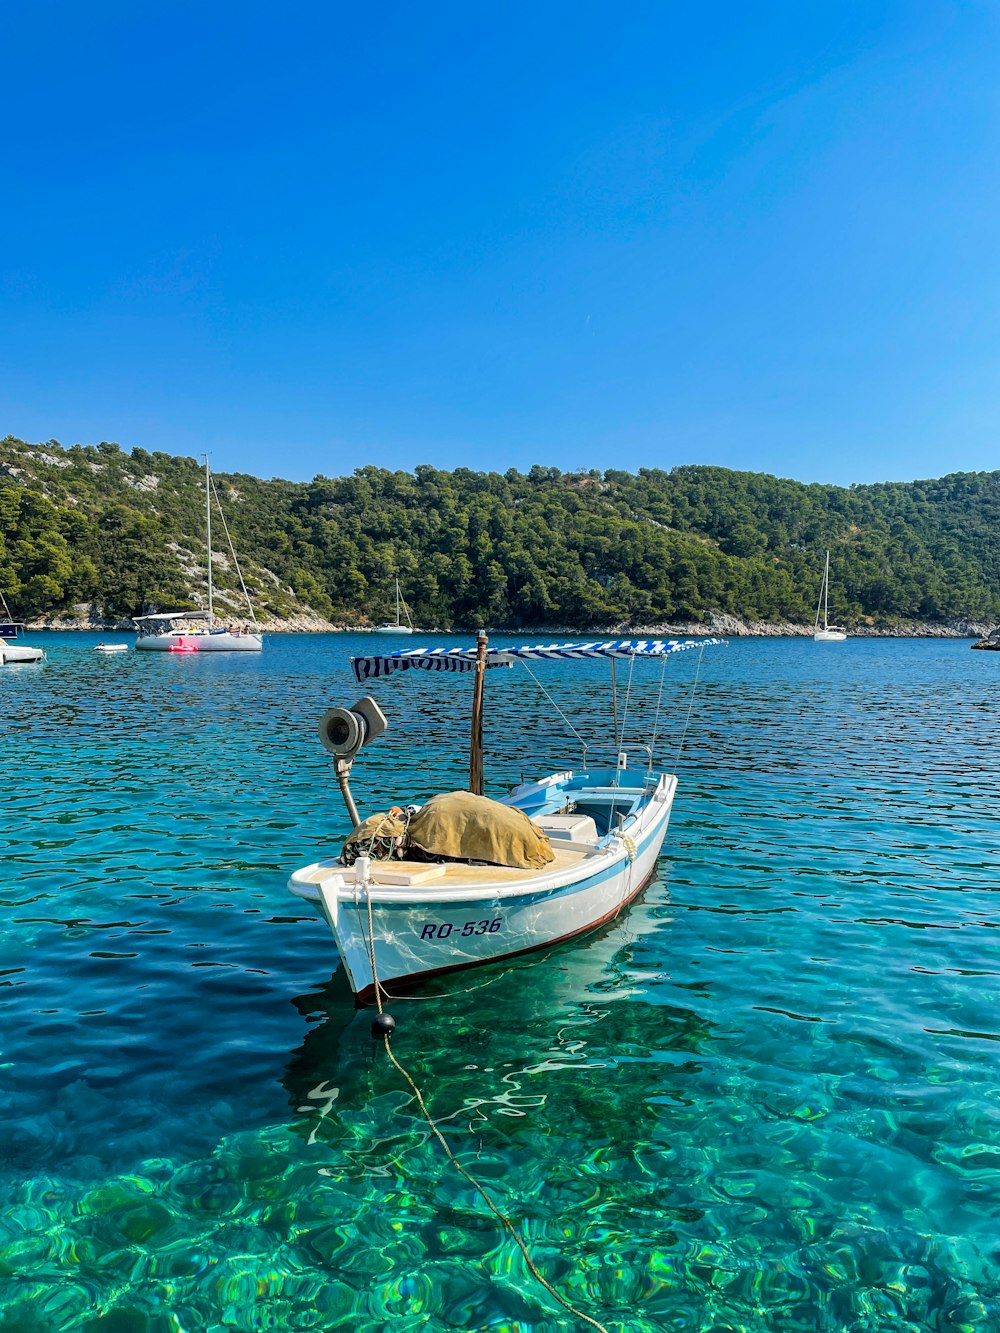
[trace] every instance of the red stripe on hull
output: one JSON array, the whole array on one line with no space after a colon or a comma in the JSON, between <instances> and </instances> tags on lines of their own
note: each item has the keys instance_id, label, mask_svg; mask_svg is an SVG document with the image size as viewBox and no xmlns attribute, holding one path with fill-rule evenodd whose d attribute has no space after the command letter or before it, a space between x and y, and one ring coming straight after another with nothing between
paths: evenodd
<instances>
[{"instance_id":1,"label":"red stripe on hull","mask_svg":"<svg viewBox=\"0 0 1000 1333\"><path fill-rule=\"evenodd\" d=\"M621 901L614 910L599 919L565 935L512 952L437 968L386 980L380 979L380 986L384 999L393 999L386 990L386 986L394 986L398 992L411 989L433 978L453 972L498 962L562 944L591 932L614 920L624 908L630 905L649 883L656 873L656 863L653 869L629 896ZM374 982L355 994L355 1006L373 1005L376 1001L376 989Z\"/></svg>"}]
</instances>

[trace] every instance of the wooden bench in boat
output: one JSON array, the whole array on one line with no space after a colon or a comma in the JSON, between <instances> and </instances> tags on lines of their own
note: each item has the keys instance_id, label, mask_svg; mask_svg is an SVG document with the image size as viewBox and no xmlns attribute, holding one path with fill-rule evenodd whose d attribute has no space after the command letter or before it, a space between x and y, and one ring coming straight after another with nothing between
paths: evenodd
<instances>
[{"instance_id":1,"label":"wooden bench in boat","mask_svg":"<svg viewBox=\"0 0 1000 1333\"><path fill-rule=\"evenodd\" d=\"M621 804L634 801L647 794L647 789L628 787L585 788L577 792L567 792L568 797L579 806Z\"/></svg>"}]
</instances>

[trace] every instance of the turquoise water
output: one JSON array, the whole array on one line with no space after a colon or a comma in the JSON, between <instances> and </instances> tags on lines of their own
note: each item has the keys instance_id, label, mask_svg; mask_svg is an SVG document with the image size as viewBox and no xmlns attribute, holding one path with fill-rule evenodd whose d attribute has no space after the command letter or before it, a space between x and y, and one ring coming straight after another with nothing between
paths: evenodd
<instances>
[{"instance_id":1,"label":"turquoise water","mask_svg":"<svg viewBox=\"0 0 1000 1333\"><path fill-rule=\"evenodd\" d=\"M995 711L1000 655L969 653L967 641L769 641L706 651L679 772L680 786L659 876L622 921L587 941L442 980L398 1004L395 1046L457 1154L517 1223L541 1271L579 1308L617 1331L988 1330L1000 1324L1000 1021L998 1013ZM328 932L283 886L290 870L335 846L347 824L314 724L324 707L358 697L345 658L371 637L271 635L260 658L93 654L94 635L45 635L46 665L0 670L4 743L0 979L0 1331L320 1329L566 1330L581 1327L532 1279L518 1250L447 1161L352 1001ZM392 729L357 762L354 789L362 811L464 782L468 680L407 676L373 684ZM494 791L574 761L574 744L520 667L488 676L486 778ZM605 670L589 663L536 668L587 737L604 736ZM669 662L661 728L672 760L685 724L696 653ZM660 668L636 667L627 732L652 729Z\"/></svg>"}]
</instances>

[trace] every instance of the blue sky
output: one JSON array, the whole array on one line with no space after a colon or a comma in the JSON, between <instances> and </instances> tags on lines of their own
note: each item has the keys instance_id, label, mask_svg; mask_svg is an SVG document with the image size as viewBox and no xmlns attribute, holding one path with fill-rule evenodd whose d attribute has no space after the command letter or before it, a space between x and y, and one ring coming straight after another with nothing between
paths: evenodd
<instances>
[{"instance_id":1,"label":"blue sky","mask_svg":"<svg viewBox=\"0 0 1000 1333\"><path fill-rule=\"evenodd\" d=\"M662 467L701 462L842 483L1000 467L1000 14L988 3L628 3L546 2L383 4L54 3L0 9L5 102L0 152L0 434L210 454L216 467L299 478L375 463L390 467Z\"/></svg>"}]
</instances>

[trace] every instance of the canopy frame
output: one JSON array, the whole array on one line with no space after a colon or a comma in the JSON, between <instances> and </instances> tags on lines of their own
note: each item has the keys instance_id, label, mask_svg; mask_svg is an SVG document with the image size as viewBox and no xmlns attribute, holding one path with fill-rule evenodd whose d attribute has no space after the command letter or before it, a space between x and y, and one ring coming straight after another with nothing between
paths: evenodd
<instances>
[{"instance_id":1,"label":"canopy frame","mask_svg":"<svg viewBox=\"0 0 1000 1333\"><path fill-rule=\"evenodd\" d=\"M524 645L489 649L486 631L479 630L475 648L418 648L349 658L358 683L382 678L398 671L419 669L450 673L475 672L470 738L469 791L479 795L483 793L483 710L485 673L487 669L513 666L516 662L564 660L610 659L613 683L616 658L628 659L631 667L639 657L664 658L670 654L726 644L726 639L712 637L696 640L641 639ZM617 693L615 689L615 744L620 748L617 713Z\"/></svg>"},{"instance_id":2,"label":"canopy frame","mask_svg":"<svg viewBox=\"0 0 1000 1333\"><path fill-rule=\"evenodd\" d=\"M523 645L489 649L485 655L485 669L513 666L517 661L576 660L592 658L629 659L657 657L712 645L724 645L727 641L716 636L697 640L638 639ZM393 652L351 657L352 668L359 683L388 676L398 670L421 669L452 673L478 670L478 642L477 647L423 648L402 649Z\"/></svg>"}]
</instances>

